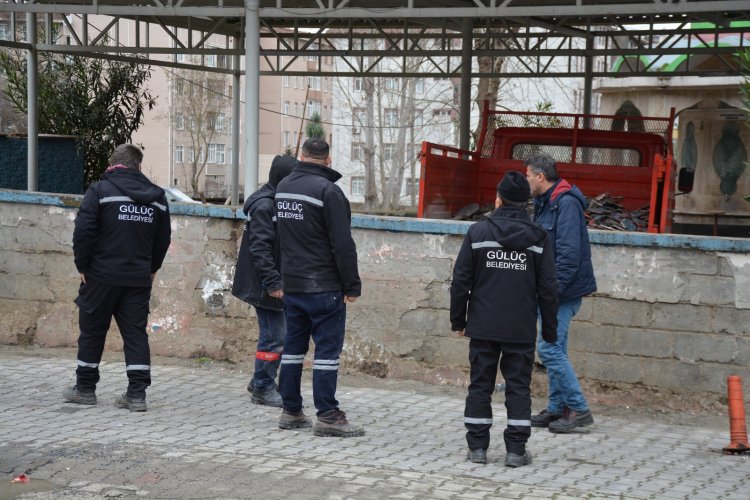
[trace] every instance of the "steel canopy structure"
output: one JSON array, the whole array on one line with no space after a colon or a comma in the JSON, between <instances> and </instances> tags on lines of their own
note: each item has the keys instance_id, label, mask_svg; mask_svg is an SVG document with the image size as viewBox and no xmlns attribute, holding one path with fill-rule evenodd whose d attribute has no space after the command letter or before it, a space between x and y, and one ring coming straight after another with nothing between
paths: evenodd
<instances>
[{"instance_id":1,"label":"steel canopy structure","mask_svg":"<svg viewBox=\"0 0 750 500\"><path fill-rule=\"evenodd\" d=\"M158 65L229 73L235 75L235 114L239 113L239 77L245 73L245 121L247 130L258 130L258 76L265 75L382 76L424 76L461 79L461 147L468 146L469 91L472 78L495 76L508 78L583 77L585 112L589 112L592 80L597 77L636 76L665 76L658 69L673 63L668 76L693 75L719 76L740 74L734 55L738 48L750 45L750 3L746 0L289 0L0 0L0 12L8 12L11 24L9 40L0 40L0 46L28 49L30 55L42 51L138 61ZM35 43L17 39L15 24L35 25L38 15L50 25L54 14L62 15L69 37L65 46L48 39ZM253 192L257 176L258 134L245 134L245 194ZM223 67L208 67L177 62L178 54L223 55L234 62ZM96 32L88 29L87 15L113 16L107 27ZM472 72L473 58L503 58L513 64L485 64L486 70ZM321 57L341 58L343 70L323 72ZM318 60L303 73L290 70L293 60L303 57L313 61ZM399 62L400 72L385 72L380 63L385 57ZM135 28L135 36L119 37L124 21ZM164 30L166 43L148 35L155 29ZM222 47L207 43L217 35L226 37ZM721 37L739 35L738 43L724 44ZM239 140L239 119L234 118L236 144ZM31 134L32 109L30 89L29 130ZM233 202L236 198L237 182L233 182ZM246 56L244 71L239 57ZM29 163L31 172L31 141Z\"/></svg>"}]
</instances>

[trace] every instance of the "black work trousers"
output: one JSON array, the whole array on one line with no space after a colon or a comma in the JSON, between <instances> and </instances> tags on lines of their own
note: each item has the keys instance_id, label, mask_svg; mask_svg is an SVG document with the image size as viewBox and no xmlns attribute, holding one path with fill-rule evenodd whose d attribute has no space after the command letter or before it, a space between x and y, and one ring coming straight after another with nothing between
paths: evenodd
<instances>
[{"instance_id":1,"label":"black work trousers","mask_svg":"<svg viewBox=\"0 0 750 500\"><path fill-rule=\"evenodd\" d=\"M505 405L507 412L507 426L504 432L504 439L507 452L521 455L525 454L525 446L531 434L531 402L530 387L535 347L534 343L508 343L471 339L469 346L469 357L471 369L471 379L466 400L464 422L467 429L466 437L469 449L488 449L490 442L490 430L493 420L491 403L499 364L501 373L505 380Z\"/></svg>"},{"instance_id":2,"label":"black work trousers","mask_svg":"<svg viewBox=\"0 0 750 500\"><path fill-rule=\"evenodd\" d=\"M143 398L147 387L151 385L150 370L150 350L146 328L149 309L151 286L138 287L111 286L88 279L87 285L81 284L78 297L75 301L79 308L79 323L80 333L78 341L77 376L77 388L83 392L93 392L99 380L99 365L103 352L107 334L113 315L123 338L127 377L129 381L127 393L130 397Z\"/></svg>"}]
</instances>

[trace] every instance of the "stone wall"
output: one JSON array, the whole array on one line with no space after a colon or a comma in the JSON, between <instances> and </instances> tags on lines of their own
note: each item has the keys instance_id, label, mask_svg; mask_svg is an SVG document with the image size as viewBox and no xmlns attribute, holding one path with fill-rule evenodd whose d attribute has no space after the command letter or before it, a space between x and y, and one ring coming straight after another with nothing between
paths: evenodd
<instances>
[{"instance_id":1,"label":"stone wall","mask_svg":"<svg viewBox=\"0 0 750 500\"><path fill-rule=\"evenodd\" d=\"M579 375L593 379L676 388L724 392L726 375L734 373L750 378L750 240L591 231L593 257L600 292L586 299L572 327L570 351ZM448 317L448 291L453 262L468 223L356 216L352 219L363 281L363 298L348 308L348 332L342 366L344 370L355 370L380 376L460 385L467 382L467 341L450 333ZM155 354L184 357L206 356L241 363L251 363L258 326L253 310L229 294L242 218L234 209L216 206L172 205L173 244L155 282L149 322L152 350ZM80 198L0 191L0 343L74 346L77 338L77 311L73 302L77 292L78 276L72 261L71 239L76 205ZM106 348L120 350L121 342L114 326Z\"/></svg>"}]
</instances>

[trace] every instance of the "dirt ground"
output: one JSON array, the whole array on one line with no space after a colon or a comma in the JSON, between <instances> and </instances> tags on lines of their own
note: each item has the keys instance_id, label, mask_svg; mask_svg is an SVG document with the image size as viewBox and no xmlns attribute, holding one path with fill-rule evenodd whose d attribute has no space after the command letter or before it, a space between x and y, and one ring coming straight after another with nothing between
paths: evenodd
<instances>
[{"instance_id":1,"label":"dirt ground","mask_svg":"<svg viewBox=\"0 0 750 500\"><path fill-rule=\"evenodd\" d=\"M725 395L715 393L665 390L636 384L605 383L583 378L581 385L595 415L613 416L681 425L721 428L728 428L728 420ZM463 398L466 393L466 388L446 385L433 385L415 381L387 379L356 373L343 373L339 380L341 386L368 387ZM211 360L206 358L194 359L160 357L153 358L153 364L189 367L202 370L223 371L235 374L247 373L250 379L251 366ZM47 348L35 346L0 346L0 356L31 356L75 359L76 351L72 348ZM535 410L542 409L546 403L547 381L543 368L536 367L532 383L533 406ZM122 361L122 353L105 352L104 359L108 361ZM503 401L502 393L495 393L495 401Z\"/></svg>"}]
</instances>

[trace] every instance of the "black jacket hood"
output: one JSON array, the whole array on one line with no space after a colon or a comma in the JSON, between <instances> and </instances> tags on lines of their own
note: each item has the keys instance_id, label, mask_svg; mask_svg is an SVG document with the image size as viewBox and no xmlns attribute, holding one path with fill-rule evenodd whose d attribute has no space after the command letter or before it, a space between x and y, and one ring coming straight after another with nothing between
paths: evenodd
<instances>
[{"instance_id":1,"label":"black jacket hood","mask_svg":"<svg viewBox=\"0 0 750 500\"><path fill-rule=\"evenodd\" d=\"M104 175L103 179L113 184L117 189L137 203L145 204L149 204L156 201L165 196L164 190L154 184L143 174L139 171L132 169L117 169Z\"/></svg>"},{"instance_id":2,"label":"black jacket hood","mask_svg":"<svg viewBox=\"0 0 750 500\"><path fill-rule=\"evenodd\" d=\"M246 216L249 213L251 206L259 200L265 198L273 200L275 194L275 190L268 182L246 199L243 207L243 211Z\"/></svg>"},{"instance_id":3,"label":"black jacket hood","mask_svg":"<svg viewBox=\"0 0 750 500\"><path fill-rule=\"evenodd\" d=\"M512 207L500 207L486 217L491 224L491 229L498 242L506 248L513 250L522 250L535 245L543 245L547 235L546 231L541 227L531 221L530 217L524 209ZM509 224L508 219L512 219ZM503 222L499 223L500 218Z\"/></svg>"}]
</instances>

